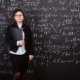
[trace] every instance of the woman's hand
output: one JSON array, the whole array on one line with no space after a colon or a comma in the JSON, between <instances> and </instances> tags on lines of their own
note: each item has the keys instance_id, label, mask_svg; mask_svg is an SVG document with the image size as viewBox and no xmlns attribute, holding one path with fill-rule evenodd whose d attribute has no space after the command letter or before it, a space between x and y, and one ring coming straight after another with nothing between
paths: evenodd
<instances>
[{"instance_id":1,"label":"woman's hand","mask_svg":"<svg viewBox=\"0 0 80 80\"><path fill-rule=\"evenodd\" d=\"M31 61L32 60L34 56L33 55L29 55L29 61Z\"/></svg>"},{"instance_id":2,"label":"woman's hand","mask_svg":"<svg viewBox=\"0 0 80 80\"><path fill-rule=\"evenodd\" d=\"M20 46L22 46L26 43L25 42L24 40L20 40L19 43Z\"/></svg>"}]
</instances>

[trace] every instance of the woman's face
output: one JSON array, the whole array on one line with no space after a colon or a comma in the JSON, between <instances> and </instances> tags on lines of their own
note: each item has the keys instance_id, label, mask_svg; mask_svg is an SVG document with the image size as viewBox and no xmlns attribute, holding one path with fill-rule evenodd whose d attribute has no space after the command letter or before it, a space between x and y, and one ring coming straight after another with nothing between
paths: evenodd
<instances>
[{"instance_id":1,"label":"woman's face","mask_svg":"<svg viewBox=\"0 0 80 80\"><path fill-rule=\"evenodd\" d=\"M14 16L14 20L17 22L23 22L24 18L23 13L21 11L17 11L19 12L16 12Z\"/></svg>"}]
</instances>

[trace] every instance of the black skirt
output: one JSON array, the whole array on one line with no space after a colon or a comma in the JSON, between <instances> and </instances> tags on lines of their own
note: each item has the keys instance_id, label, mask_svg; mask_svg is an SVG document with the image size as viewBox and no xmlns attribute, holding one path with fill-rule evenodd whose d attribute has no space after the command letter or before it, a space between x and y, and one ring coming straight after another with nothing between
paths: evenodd
<instances>
[{"instance_id":1,"label":"black skirt","mask_svg":"<svg viewBox=\"0 0 80 80\"><path fill-rule=\"evenodd\" d=\"M10 57L13 69L13 72L23 72L27 70L28 68L28 55L24 54L23 55L19 55L11 54L10 52Z\"/></svg>"}]
</instances>

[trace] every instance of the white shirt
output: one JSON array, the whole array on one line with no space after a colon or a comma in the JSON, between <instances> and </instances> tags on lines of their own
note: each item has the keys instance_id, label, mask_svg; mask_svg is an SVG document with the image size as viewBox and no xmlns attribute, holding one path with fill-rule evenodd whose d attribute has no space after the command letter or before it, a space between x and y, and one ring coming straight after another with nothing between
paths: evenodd
<instances>
[{"instance_id":1,"label":"white shirt","mask_svg":"<svg viewBox=\"0 0 80 80\"><path fill-rule=\"evenodd\" d=\"M22 55L26 53L25 46L26 45L24 45L17 48L19 49L15 52L14 52L10 50L9 53L17 55ZM23 35L25 35L23 31L22 32L23 41L25 38L25 36ZM16 45L19 45L19 41L17 41ZM18 25L19 28L21 28L21 25Z\"/></svg>"}]
</instances>

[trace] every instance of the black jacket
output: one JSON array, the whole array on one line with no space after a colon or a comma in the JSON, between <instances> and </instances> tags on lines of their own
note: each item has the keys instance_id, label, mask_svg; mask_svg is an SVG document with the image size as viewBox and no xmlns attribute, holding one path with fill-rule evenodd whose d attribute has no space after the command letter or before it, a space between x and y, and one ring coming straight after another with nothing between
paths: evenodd
<instances>
[{"instance_id":1,"label":"black jacket","mask_svg":"<svg viewBox=\"0 0 80 80\"><path fill-rule=\"evenodd\" d=\"M25 48L27 52L27 54L29 54L33 55L34 51L33 53L33 41L32 34L30 26L25 24L24 22L22 25L23 30L25 34ZM7 27L6 34L6 43L10 45L10 50L14 51L15 52L16 52L19 46L17 46L17 41L13 40L13 39L10 32L10 27L20 28L17 26L17 23L14 23L12 24Z\"/></svg>"}]
</instances>

